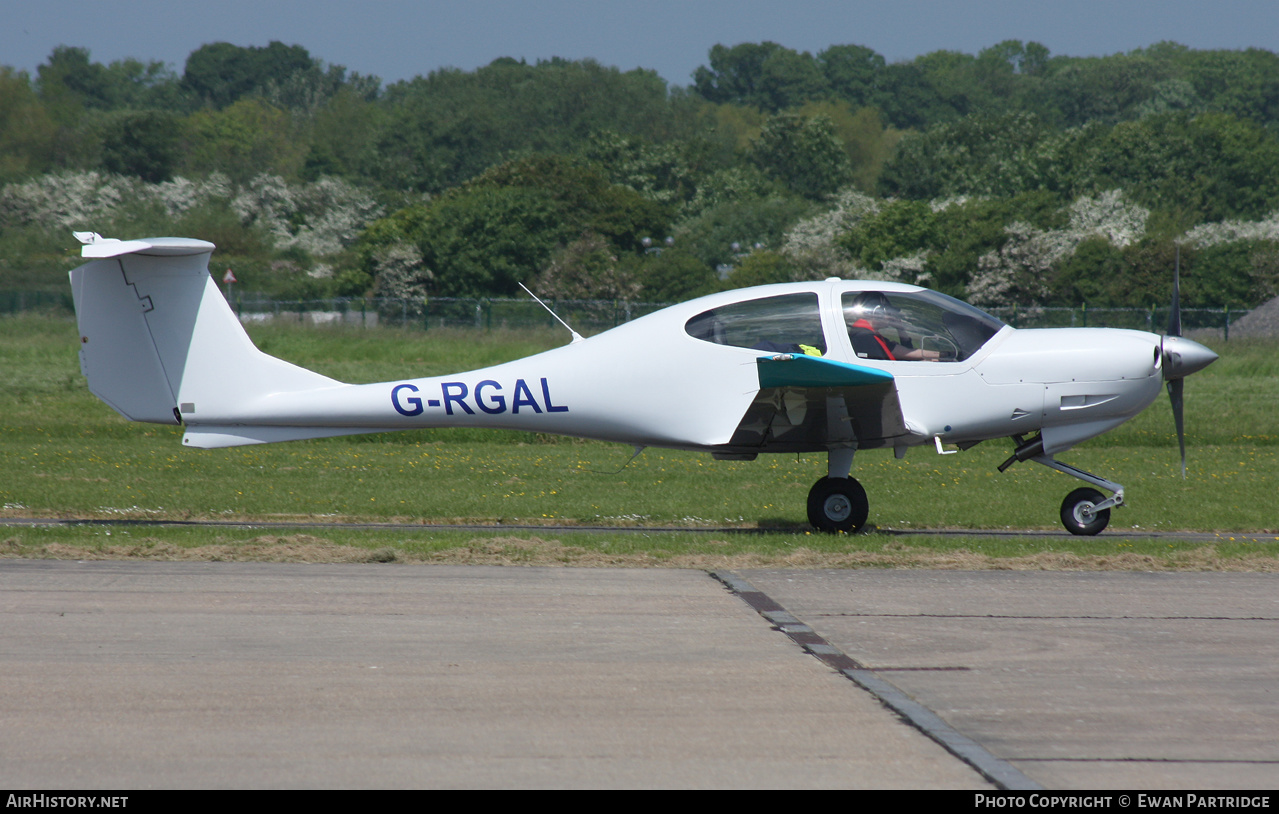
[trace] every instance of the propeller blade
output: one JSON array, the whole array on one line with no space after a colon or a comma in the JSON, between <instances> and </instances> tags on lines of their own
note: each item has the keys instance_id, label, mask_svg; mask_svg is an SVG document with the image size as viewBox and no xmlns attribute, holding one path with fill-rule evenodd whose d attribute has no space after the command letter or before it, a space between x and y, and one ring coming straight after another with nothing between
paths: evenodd
<instances>
[{"instance_id":1,"label":"propeller blade","mask_svg":"<svg viewBox=\"0 0 1279 814\"><path fill-rule=\"evenodd\" d=\"M1167 381L1167 388L1171 402L1174 420L1181 456L1181 471L1183 479L1186 479L1186 453L1184 423L1184 379L1178 378Z\"/></svg>"},{"instance_id":2,"label":"propeller blade","mask_svg":"<svg viewBox=\"0 0 1279 814\"><path fill-rule=\"evenodd\" d=\"M1181 456L1181 465L1183 481L1186 477L1186 461L1184 427L1184 378L1179 377L1167 379L1167 389L1171 403ZM1161 342L1161 349L1167 355L1168 337L1181 337L1182 331L1179 292L1180 260L1180 247L1177 246L1173 288L1167 330L1164 338ZM1174 372L1169 365L1165 365L1165 376ZM1166 355L1165 361L1172 361Z\"/></svg>"}]
</instances>

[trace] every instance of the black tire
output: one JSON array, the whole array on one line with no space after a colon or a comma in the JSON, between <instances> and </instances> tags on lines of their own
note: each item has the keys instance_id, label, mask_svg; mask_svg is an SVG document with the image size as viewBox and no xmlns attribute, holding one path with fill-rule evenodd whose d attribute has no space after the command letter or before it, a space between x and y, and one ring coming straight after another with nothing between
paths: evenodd
<instances>
[{"instance_id":1,"label":"black tire","mask_svg":"<svg viewBox=\"0 0 1279 814\"><path fill-rule=\"evenodd\" d=\"M865 525L869 513L868 502L865 490L856 479L824 477L816 482L810 491L807 504L808 517L813 526L821 531L832 533L842 532L855 533Z\"/></svg>"},{"instance_id":2,"label":"black tire","mask_svg":"<svg viewBox=\"0 0 1279 814\"><path fill-rule=\"evenodd\" d=\"M1093 507L1105 499L1101 492L1090 488L1080 488L1068 494L1061 506L1060 517L1066 529L1075 535L1090 536L1098 534L1108 526L1111 510L1093 511Z\"/></svg>"}]
</instances>

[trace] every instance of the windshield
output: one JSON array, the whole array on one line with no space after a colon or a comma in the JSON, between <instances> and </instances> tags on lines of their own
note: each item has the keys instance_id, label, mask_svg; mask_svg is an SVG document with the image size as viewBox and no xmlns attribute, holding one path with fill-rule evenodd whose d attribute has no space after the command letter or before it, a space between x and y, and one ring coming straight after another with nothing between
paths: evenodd
<instances>
[{"instance_id":1,"label":"windshield","mask_svg":"<svg viewBox=\"0 0 1279 814\"><path fill-rule=\"evenodd\" d=\"M909 293L872 291L847 291L842 298L845 323L856 354L863 358L900 360L961 361L970 357L1005 325L1001 321L966 303L929 289Z\"/></svg>"}]
</instances>

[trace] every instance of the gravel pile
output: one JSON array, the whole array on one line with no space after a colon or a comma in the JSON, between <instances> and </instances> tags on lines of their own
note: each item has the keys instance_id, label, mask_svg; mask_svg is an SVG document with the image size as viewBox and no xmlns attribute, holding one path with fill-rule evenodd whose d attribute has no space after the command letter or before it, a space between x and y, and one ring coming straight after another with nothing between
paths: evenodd
<instances>
[{"instance_id":1,"label":"gravel pile","mask_svg":"<svg viewBox=\"0 0 1279 814\"><path fill-rule=\"evenodd\" d=\"M1230 326L1230 338L1270 338L1279 336L1279 296L1255 308L1244 316L1232 322Z\"/></svg>"}]
</instances>

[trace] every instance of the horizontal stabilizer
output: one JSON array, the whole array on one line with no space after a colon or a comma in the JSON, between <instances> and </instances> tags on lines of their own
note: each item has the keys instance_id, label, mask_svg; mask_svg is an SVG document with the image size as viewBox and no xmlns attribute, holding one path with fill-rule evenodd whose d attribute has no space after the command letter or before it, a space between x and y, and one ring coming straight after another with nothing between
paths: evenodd
<instances>
[{"instance_id":1,"label":"horizontal stabilizer","mask_svg":"<svg viewBox=\"0 0 1279 814\"><path fill-rule=\"evenodd\" d=\"M75 237L83 243L82 257L92 259L110 258L134 253L155 256L176 256L195 255L212 252L216 246L210 242L189 238L151 238L127 241L111 238L104 238L93 232L75 232Z\"/></svg>"}]
</instances>

